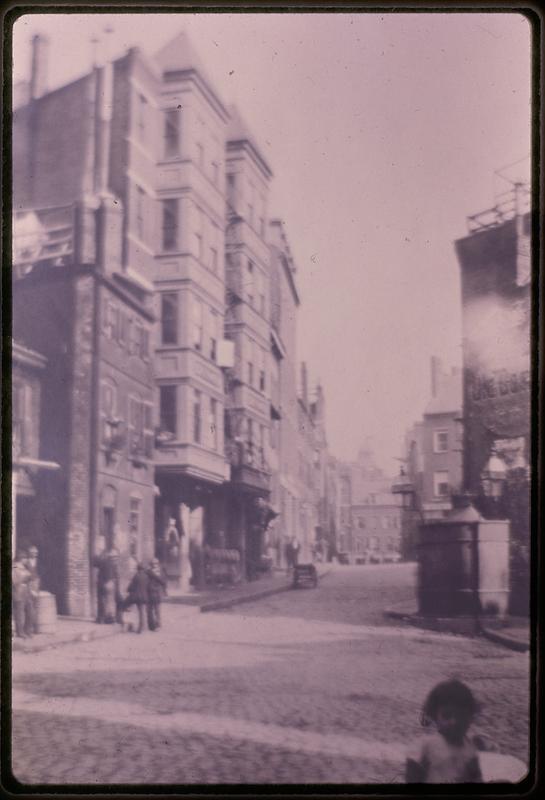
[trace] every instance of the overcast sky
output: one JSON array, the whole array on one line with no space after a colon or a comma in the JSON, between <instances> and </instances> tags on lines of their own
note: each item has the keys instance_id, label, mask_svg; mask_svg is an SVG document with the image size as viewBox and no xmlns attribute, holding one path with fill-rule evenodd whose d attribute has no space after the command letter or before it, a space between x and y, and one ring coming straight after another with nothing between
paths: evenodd
<instances>
[{"instance_id":1,"label":"overcast sky","mask_svg":"<svg viewBox=\"0 0 545 800\"><path fill-rule=\"evenodd\" d=\"M361 442L371 436L379 464L394 475L404 432L422 413L430 393L429 356L438 354L448 366L461 363L459 273L452 242L466 233L466 215L491 207L497 194L510 186L493 172L528 156L530 149L530 26L520 14L444 14L364 14L26 15L14 27L14 80L28 77L30 36L41 31L50 37L49 89L88 71L92 60L91 38L111 24L110 54L115 57L134 44L151 54L185 28L224 102L236 102L274 170L270 211L285 220L297 267L302 304L299 319L299 358L307 360L311 385L319 377L326 393L328 439L334 456L353 459ZM529 159L506 171L512 178L529 176Z\"/></svg>"}]
</instances>

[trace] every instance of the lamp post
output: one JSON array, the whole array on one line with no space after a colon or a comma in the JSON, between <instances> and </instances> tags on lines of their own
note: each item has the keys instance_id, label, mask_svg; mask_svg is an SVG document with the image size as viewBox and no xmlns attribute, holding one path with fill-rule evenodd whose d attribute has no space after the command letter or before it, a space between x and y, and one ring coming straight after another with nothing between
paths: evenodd
<instances>
[{"instance_id":1,"label":"lamp post","mask_svg":"<svg viewBox=\"0 0 545 800\"><path fill-rule=\"evenodd\" d=\"M498 519L501 517L500 510L500 504L503 494L504 488L507 478L507 467L504 461L499 457L495 451L493 451L481 474L481 481L484 497L487 498L486 507L487 515L491 514L493 518Z\"/></svg>"}]
</instances>

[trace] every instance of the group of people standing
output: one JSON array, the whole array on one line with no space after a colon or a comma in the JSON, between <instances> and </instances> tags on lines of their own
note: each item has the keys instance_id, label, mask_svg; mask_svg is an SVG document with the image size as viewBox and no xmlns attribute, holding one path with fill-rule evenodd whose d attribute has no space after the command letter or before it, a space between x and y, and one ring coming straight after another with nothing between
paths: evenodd
<instances>
[{"instance_id":1,"label":"group of people standing","mask_svg":"<svg viewBox=\"0 0 545 800\"><path fill-rule=\"evenodd\" d=\"M12 594L13 618L15 625L15 636L21 638L29 638L38 632L38 603L40 588L40 579L38 571L38 548L32 545L28 550L18 552L12 566Z\"/></svg>"},{"instance_id":2,"label":"group of people standing","mask_svg":"<svg viewBox=\"0 0 545 800\"><path fill-rule=\"evenodd\" d=\"M119 551L113 546L94 558L93 564L97 569L97 615L96 622L100 624L112 624L116 622L125 627L124 613L134 606L137 610L138 620L135 632L142 633L146 626L151 631L157 631L161 626L160 608L163 597L166 596L167 582L162 572L159 560L154 557L147 566L140 562L136 566L136 570L129 583L124 597L121 591L120 571L119 564L120 558ZM126 630L133 631L135 626L128 622Z\"/></svg>"}]
</instances>

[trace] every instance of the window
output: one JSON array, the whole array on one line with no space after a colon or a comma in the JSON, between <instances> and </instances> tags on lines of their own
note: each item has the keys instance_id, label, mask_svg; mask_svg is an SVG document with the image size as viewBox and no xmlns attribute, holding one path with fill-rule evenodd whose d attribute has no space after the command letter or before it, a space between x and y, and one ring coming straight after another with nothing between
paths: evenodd
<instances>
[{"instance_id":1,"label":"window","mask_svg":"<svg viewBox=\"0 0 545 800\"><path fill-rule=\"evenodd\" d=\"M359 517L358 520L358 526L360 529L364 529L365 527L365 521L363 517Z\"/></svg>"},{"instance_id":2,"label":"window","mask_svg":"<svg viewBox=\"0 0 545 800\"><path fill-rule=\"evenodd\" d=\"M266 386L266 351L260 348L261 355L261 359L259 377L259 389L261 392L265 392Z\"/></svg>"},{"instance_id":3,"label":"window","mask_svg":"<svg viewBox=\"0 0 545 800\"><path fill-rule=\"evenodd\" d=\"M252 418L248 418L247 421L247 431L248 443L250 446L250 450L254 449L253 448L254 434L254 426Z\"/></svg>"},{"instance_id":4,"label":"window","mask_svg":"<svg viewBox=\"0 0 545 800\"><path fill-rule=\"evenodd\" d=\"M164 133L164 148L166 157L172 157L180 154L180 115L178 109L166 110L164 122L165 122Z\"/></svg>"},{"instance_id":5,"label":"window","mask_svg":"<svg viewBox=\"0 0 545 800\"><path fill-rule=\"evenodd\" d=\"M155 437L154 438L153 415L153 404L150 402L143 402L143 448L145 457L149 459L153 458L154 443Z\"/></svg>"},{"instance_id":6,"label":"window","mask_svg":"<svg viewBox=\"0 0 545 800\"><path fill-rule=\"evenodd\" d=\"M197 141L196 145L197 151L197 162L201 170L204 166L204 148L202 143Z\"/></svg>"},{"instance_id":7,"label":"window","mask_svg":"<svg viewBox=\"0 0 545 800\"><path fill-rule=\"evenodd\" d=\"M433 433L433 440L434 452L437 453L448 452L448 432L445 430L435 430Z\"/></svg>"},{"instance_id":8,"label":"window","mask_svg":"<svg viewBox=\"0 0 545 800\"><path fill-rule=\"evenodd\" d=\"M132 494L129 500L129 516L128 520L129 530L129 550L130 554L133 558L137 558L138 552L138 546L140 535L141 503L141 498Z\"/></svg>"},{"instance_id":9,"label":"window","mask_svg":"<svg viewBox=\"0 0 545 800\"><path fill-rule=\"evenodd\" d=\"M209 268L213 271L211 272L217 273L218 269L218 252L219 230L218 226L216 224L212 223L210 230L210 239L209 262Z\"/></svg>"},{"instance_id":10,"label":"window","mask_svg":"<svg viewBox=\"0 0 545 800\"><path fill-rule=\"evenodd\" d=\"M204 238L204 227L205 221L204 214L200 208L195 208L194 249L194 254L199 260L203 260L204 250L203 246Z\"/></svg>"},{"instance_id":11,"label":"window","mask_svg":"<svg viewBox=\"0 0 545 800\"><path fill-rule=\"evenodd\" d=\"M28 426L29 420L26 413L27 401L27 392L29 387L23 383L14 382L12 388L12 433L14 452L17 455L28 455L29 451L29 443Z\"/></svg>"},{"instance_id":12,"label":"window","mask_svg":"<svg viewBox=\"0 0 545 800\"><path fill-rule=\"evenodd\" d=\"M217 354L217 345L219 334L219 316L217 312L213 309L211 310L210 321L211 328L210 333L210 359L216 362Z\"/></svg>"},{"instance_id":13,"label":"window","mask_svg":"<svg viewBox=\"0 0 545 800\"><path fill-rule=\"evenodd\" d=\"M247 221L249 225L253 228L254 224L254 192L255 190L253 184L249 183L248 190L247 216Z\"/></svg>"},{"instance_id":14,"label":"window","mask_svg":"<svg viewBox=\"0 0 545 800\"><path fill-rule=\"evenodd\" d=\"M438 471L434 473L433 479L434 491L434 495L437 497L445 497L449 495L449 475L448 471Z\"/></svg>"},{"instance_id":15,"label":"window","mask_svg":"<svg viewBox=\"0 0 545 800\"><path fill-rule=\"evenodd\" d=\"M147 108L148 104L146 98L141 94L139 94L138 97L137 124L139 133L139 137L141 141L145 141L146 137L146 126Z\"/></svg>"},{"instance_id":16,"label":"window","mask_svg":"<svg viewBox=\"0 0 545 800\"><path fill-rule=\"evenodd\" d=\"M215 398L210 398L209 421L212 449L217 450L218 448L218 441L217 418L217 402Z\"/></svg>"},{"instance_id":17,"label":"window","mask_svg":"<svg viewBox=\"0 0 545 800\"><path fill-rule=\"evenodd\" d=\"M192 300L193 328L193 345L195 349L200 351L202 350L203 328L203 305L200 299L193 297Z\"/></svg>"},{"instance_id":18,"label":"window","mask_svg":"<svg viewBox=\"0 0 545 800\"><path fill-rule=\"evenodd\" d=\"M161 340L162 344L169 345L177 344L178 340L178 294L175 292L161 293Z\"/></svg>"},{"instance_id":19,"label":"window","mask_svg":"<svg viewBox=\"0 0 545 800\"><path fill-rule=\"evenodd\" d=\"M159 387L159 401L160 429L165 432L177 435L177 386L173 385L164 385Z\"/></svg>"},{"instance_id":20,"label":"window","mask_svg":"<svg viewBox=\"0 0 545 800\"><path fill-rule=\"evenodd\" d=\"M117 386L112 382L108 381L104 381L101 385L100 413L102 421L102 439L105 444L110 443L118 431L117 410Z\"/></svg>"},{"instance_id":21,"label":"window","mask_svg":"<svg viewBox=\"0 0 545 800\"><path fill-rule=\"evenodd\" d=\"M136 186L136 231L137 235L140 240L144 240L144 215L145 193L143 189L139 186Z\"/></svg>"},{"instance_id":22,"label":"window","mask_svg":"<svg viewBox=\"0 0 545 800\"><path fill-rule=\"evenodd\" d=\"M227 201L234 209L236 206L236 176L232 173L228 173L226 177L227 197Z\"/></svg>"},{"instance_id":23,"label":"window","mask_svg":"<svg viewBox=\"0 0 545 800\"><path fill-rule=\"evenodd\" d=\"M262 196L260 196L260 204L258 225L258 229L261 237L265 237L265 198Z\"/></svg>"},{"instance_id":24,"label":"window","mask_svg":"<svg viewBox=\"0 0 545 800\"><path fill-rule=\"evenodd\" d=\"M162 201L162 250L175 250L178 245L178 199L167 199Z\"/></svg>"},{"instance_id":25,"label":"window","mask_svg":"<svg viewBox=\"0 0 545 800\"><path fill-rule=\"evenodd\" d=\"M263 273L258 269L255 274L256 296L257 307L259 311L262 315L265 315L265 281Z\"/></svg>"},{"instance_id":26,"label":"window","mask_svg":"<svg viewBox=\"0 0 545 800\"><path fill-rule=\"evenodd\" d=\"M134 396L129 396L129 453L132 455L139 455L144 453L144 418L143 405L141 399Z\"/></svg>"},{"instance_id":27,"label":"window","mask_svg":"<svg viewBox=\"0 0 545 800\"><path fill-rule=\"evenodd\" d=\"M254 366L252 361L248 361L248 384L249 386L253 386L254 380Z\"/></svg>"},{"instance_id":28,"label":"window","mask_svg":"<svg viewBox=\"0 0 545 800\"><path fill-rule=\"evenodd\" d=\"M201 392L197 390L194 390L193 409L193 438L194 442L199 443L201 442Z\"/></svg>"},{"instance_id":29,"label":"window","mask_svg":"<svg viewBox=\"0 0 545 800\"><path fill-rule=\"evenodd\" d=\"M265 467L265 427L260 425L260 443L259 448L260 446L259 454L261 466Z\"/></svg>"},{"instance_id":30,"label":"window","mask_svg":"<svg viewBox=\"0 0 545 800\"><path fill-rule=\"evenodd\" d=\"M254 265L252 261L248 259L247 266L246 289L247 289L246 294L247 301L250 305L254 306Z\"/></svg>"}]
</instances>

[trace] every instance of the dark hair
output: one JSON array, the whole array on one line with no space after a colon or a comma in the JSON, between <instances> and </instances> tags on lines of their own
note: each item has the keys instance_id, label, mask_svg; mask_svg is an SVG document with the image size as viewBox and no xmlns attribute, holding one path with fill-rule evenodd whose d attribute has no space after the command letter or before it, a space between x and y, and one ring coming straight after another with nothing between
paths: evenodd
<instances>
[{"instance_id":1,"label":"dark hair","mask_svg":"<svg viewBox=\"0 0 545 800\"><path fill-rule=\"evenodd\" d=\"M433 688L426 699L422 710L421 723L424 726L428 726L432 720L436 718L438 708L444 705L451 705L457 708L463 708L472 715L476 714L480 710L480 706L477 702L471 690L461 681L454 679L439 683Z\"/></svg>"}]
</instances>

